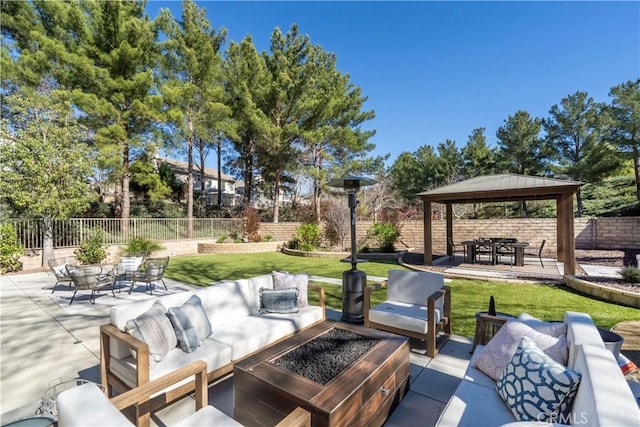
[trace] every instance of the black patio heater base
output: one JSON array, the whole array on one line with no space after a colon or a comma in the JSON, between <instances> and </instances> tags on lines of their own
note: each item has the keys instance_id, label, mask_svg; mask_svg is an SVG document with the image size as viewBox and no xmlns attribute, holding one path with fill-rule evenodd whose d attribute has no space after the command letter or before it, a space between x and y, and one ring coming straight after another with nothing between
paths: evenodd
<instances>
[{"instance_id":1,"label":"black patio heater base","mask_svg":"<svg viewBox=\"0 0 640 427\"><path fill-rule=\"evenodd\" d=\"M363 311L364 303L364 288L366 285L366 273L356 269L343 271L343 304L341 321L356 324L364 324L364 319Z\"/></svg>"}]
</instances>

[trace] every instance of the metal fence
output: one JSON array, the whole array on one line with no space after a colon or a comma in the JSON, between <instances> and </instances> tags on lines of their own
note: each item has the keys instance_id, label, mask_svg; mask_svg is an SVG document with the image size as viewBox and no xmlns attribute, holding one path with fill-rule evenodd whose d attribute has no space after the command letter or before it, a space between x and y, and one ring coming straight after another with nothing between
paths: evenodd
<instances>
[{"instance_id":1,"label":"metal fence","mask_svg":"<svg viewBox=\"0 0 640 427\"><path fill-rule=\"evenodd\" d=\"M104 244L109 245L125 244L132 238L143 238L156 241L175 241L189 238L188 233L189 220L185 218L133 218L124 223L122 219L114 218L74 218L53 221L53 237L54 247L59 248L80 246L93 230L98 229L102 230L104 234ZM209 238L216 238L223 235L241 231L242 220L238 219L216 218L192 218L193 230L192 238L196 239ZM5 220L0 223L10 223L14 225L19 239L27 250L36 249L41 249L44 232L44 224L42 220ZM128 231L123 226L128 224Z\"/></svg>"}]
</instances>

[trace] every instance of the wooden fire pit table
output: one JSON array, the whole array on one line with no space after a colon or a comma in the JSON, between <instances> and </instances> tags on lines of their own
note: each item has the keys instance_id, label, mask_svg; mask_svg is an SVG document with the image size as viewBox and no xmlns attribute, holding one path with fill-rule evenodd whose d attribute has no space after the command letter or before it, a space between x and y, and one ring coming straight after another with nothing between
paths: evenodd
<instances>
[{"instance_id":1,"label":"wooden fire pit table","mask_svg":"<svg viewBox=\"0 0 640 427\"><path fill-rule=\"evenodd\" d=\"M299 406L311 412L312 426L382 425L409 389L409 373L410 367L408 338L394 334L345 323L325 321L271 346L234 365L234 419L246 426L264 426L275 425L294 409ZM287 368L280 366L283 359L317 344L316 338L322 339L336 333L343 334L356 333L361 339L373 339L374 343L350 365L323 384L293 372ZM318 350L315 346L313 352L317 356ZM320 370L327 371L323 365Z\"/></svg>"}]
</instances>

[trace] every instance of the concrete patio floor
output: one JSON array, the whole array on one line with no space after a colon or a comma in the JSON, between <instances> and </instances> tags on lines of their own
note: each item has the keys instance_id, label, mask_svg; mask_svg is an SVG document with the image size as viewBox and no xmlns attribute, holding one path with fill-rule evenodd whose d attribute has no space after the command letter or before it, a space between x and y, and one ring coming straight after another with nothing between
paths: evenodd
<instances>
[{"instance_id":1,"label":"concrete patio floor","mask_svg":"<svg viewBox=\"0 0 640 427\"><path fill-rule=\"evenodd\" d=\"M44 391L52 384L60 381L79 377L99 383L99 326L108 321L108 308L93 306L78 313L68 313L49 298L50 291L42 288L51 285L54 279L47 273L29 273L4 276L0 279L0 350L1 360L0 405L1 409L0 422L4 424L23 417L33 416L40 405L40 399ZM411 363L411 389L385 425L390 426L403 426L414 425L418 419L421 426L434 425L465 371L469 360L472 343L470 338L455 336L445 345L438 357L432 359L424 355L426 348L419 342L412 342ZM233 412L232 376L210 387L209 402L230 416ZM158 426L169 425L185 417L194 410L193 399L186 398L155 414L152 421ZM338 320L341 314L335 310L327 309L327 318ZM89 304L88 301L77 301L73 304ZM169 286L178 282L167 280Z\"/></svg>"}]
</instances>

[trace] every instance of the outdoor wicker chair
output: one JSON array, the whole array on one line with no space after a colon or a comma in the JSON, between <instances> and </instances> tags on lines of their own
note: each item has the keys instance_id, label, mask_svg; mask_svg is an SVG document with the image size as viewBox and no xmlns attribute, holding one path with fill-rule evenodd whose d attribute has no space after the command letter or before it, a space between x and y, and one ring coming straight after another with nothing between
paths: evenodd
<instances>
[{"instance_id":1,"label":"outdoor wicker chair","mask_svg":"<svg viewBox=\"0 0 640 427\"><path fill-rule=\"evenodd\" d=\"M132 291L136 282L145 282L147 291L152 295L153 287L153 282L161 281L166 291L167 287L163 277L164 273L169 261L169 257L162 258L149 258L145 260L139 270L139 271L133 273L129 295Z\"/></svg>"},{"instance_id":2,"label":"outdoor wicker chair","mask_svg":"<svg viewBox=\"0 0 640 427\"><path fill-rule=\"evenodd\" d=\"M76 295L79 290L84 290L91 291L90 302L95 305L95 296L96 292L108 286L111 286L111 290L114 297L115 295L113 288L114 277L113 274L107 274L103 273L103 267L99 265L87 265L85 266L67 266L67 272L75 288L73 295L69 304L72 304Z\"/></svg>"},{"instance_id":3,"label":"outdoor wicker chair","mask_svg":"<svg viewBox=\"0 0 640 427\"><path fill-rule=\"evenodd\" d=\"M58 284L67 282L70 290L72 287L72 281L68 274L67 270L67 266L73 266L77 265L77 259L74 255L69 257L57 258L48 259L47 263L50 270L54 275L56 279L56 283L50 287L52 291L52 295L54 293ZM49 289L48 285L47 287L42 288L45 289Z\"/></svg>"}]
</instances>

